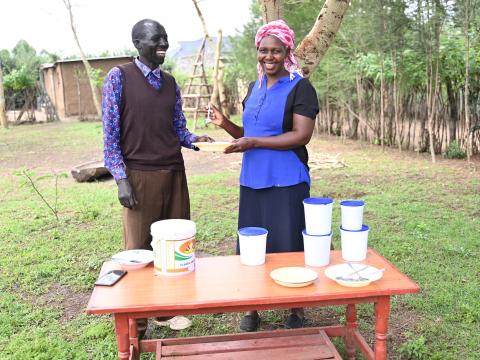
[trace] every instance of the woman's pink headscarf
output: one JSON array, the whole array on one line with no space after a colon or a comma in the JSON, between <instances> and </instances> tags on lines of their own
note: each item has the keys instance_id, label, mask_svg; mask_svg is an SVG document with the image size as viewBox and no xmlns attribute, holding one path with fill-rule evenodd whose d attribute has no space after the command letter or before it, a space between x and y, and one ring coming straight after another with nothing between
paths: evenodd
<instances>
[{"instance_id":1,"label":"woman's pink headscarf","mask_svg":"<svg viewBox=\"0 0 480 360\"><path fill-rule=\"evenodd\" d=\"M276 37L283 43L286 48L290 50L288 55L284 63L285 69L291 74L291 78L293 78L293 73L295 72L300 73L298 69L298 63L293 54L294 46L294 41L295 35L293 30L289 28L287 24L282 20L275 20L264 25L260 27L256 34L255 39L255 45L258 50L258 48L260 43L263 38L270 35ZM263 76L263 70L262 66L258 62L257 67L259 83L260 87Z\"/></svg>"}]
</instances>

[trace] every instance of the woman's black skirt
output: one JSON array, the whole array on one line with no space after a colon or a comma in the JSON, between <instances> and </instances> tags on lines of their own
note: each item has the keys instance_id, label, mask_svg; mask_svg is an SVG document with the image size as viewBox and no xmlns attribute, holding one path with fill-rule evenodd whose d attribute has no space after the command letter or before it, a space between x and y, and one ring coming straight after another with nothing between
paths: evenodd
<instances>
[{"instance_id":1,"label":"woman's black skirt","mask_svg":"<svg viewBox=\"0 0 480 360\"><path fill-rule=\"evenodd\" d=\"M273 253L303 251L303 239L302 232L305 228L305 221L303 204L303 200L309 197L309 185L305 183L301 183L293 186L283 187L274 187L263 189L253 189L248 187L240 186L240 195L238 228L249 227L262 227L268 230L266 253ZM237 239L237 256L239 253L239 245Z\"/></svg>"}]
</instances>

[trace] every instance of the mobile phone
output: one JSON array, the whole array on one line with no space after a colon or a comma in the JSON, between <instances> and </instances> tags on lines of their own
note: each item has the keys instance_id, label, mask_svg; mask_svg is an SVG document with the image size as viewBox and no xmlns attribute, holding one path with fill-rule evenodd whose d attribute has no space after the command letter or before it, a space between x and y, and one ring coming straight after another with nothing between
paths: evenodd
<instances>
[{"instance_id":1,"label":"mobile phone","mask_svg":"<svg viewBox=\"0 0 480 360\"><path fill-rule=\"evenodd\" d=\"M95 285L104 286L111 286L113 285L121 279L127 272L128 271L118 270L111 270L101 276L95 283Z\"/></svg>"}]
</instances>

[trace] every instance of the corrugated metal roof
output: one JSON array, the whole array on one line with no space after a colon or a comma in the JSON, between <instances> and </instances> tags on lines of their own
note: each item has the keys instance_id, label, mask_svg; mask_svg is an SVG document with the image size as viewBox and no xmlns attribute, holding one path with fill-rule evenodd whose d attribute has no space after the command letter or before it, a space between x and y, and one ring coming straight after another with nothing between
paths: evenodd
<instances>
[{"instance_id":1,"label":"corrugated metal roof","mask_svg":"<svg viewBox=\"0 0 480 360\"><path fill-rule=\"evenodd\" d=\"M52 63L42 64L41 67L42 69L46 68L55 67L57 64L62 63L76 62L80 62L83 60L79 59L66 59L64 60L59 60L54 63ZM117 56L105 57L87 58L88 61L106 60L117 59L126 58L131 59L134 57L130 55L125 55L123 56Z\"/></svg>"}]
</instances>

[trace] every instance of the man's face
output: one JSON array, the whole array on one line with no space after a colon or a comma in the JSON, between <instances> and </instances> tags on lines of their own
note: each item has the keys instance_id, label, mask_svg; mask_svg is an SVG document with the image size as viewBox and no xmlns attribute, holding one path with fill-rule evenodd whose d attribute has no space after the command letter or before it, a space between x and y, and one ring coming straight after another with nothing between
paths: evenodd
<instances>
[{"instance_id":1,"label":"man's face","mask_svg":"<svg viewBox=\"0 0 480 360\"><path fill-rule=\"evenodd\" d=\"M144 26L142 34L138 39L134 40L134 44L138 51L141 59L145 60L156 67L164 62L166 52L169 46L167 33L163 27L157 23L147 22Z\"/></svg>"}]
</instances>

